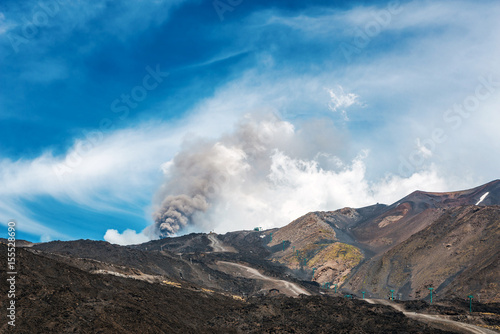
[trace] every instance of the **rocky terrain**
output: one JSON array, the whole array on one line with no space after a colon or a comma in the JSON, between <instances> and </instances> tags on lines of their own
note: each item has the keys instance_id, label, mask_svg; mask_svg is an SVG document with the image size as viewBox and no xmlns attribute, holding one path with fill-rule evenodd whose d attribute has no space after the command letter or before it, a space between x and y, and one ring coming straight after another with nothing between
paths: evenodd
<instances>
[{"instance_id":1,"label":"rocky terrain","mask_svg":"<svg viewBox=\"0 0 500 334\"><path fill-rule=\"evenodd\" d=\"M396 294L406 299L428 298L428 288L433 286L437 298L482 294L485 301L500 302L498 281L500 257L500 180L470 190L447 193L429 193L417 191L389 206L379 204L361 209L346 208L331 212L314 212L300 218L275 233L279 236L281 231L299 223L320 226L329 225L329 239L323 239L318 227L311 229L307 237L302 236L302 240L310 240L300 245L301 249L312 249L317 251L309 254L303 266L310 271L313 267L326 268L332 274L326 277L330 282L358 295L363 291L379 298L387 298L390 290L394 289ZM322 284L324 277L315 275L313 280ZM295 266L292 261L283 261L289 267ZM284 258L277 253L271 257ZM320 239L330 243L329 248Z\"/></svg>"},{"instance_id":2,"label":"rocky terrain","mask_svg":"<svg viewBox=\"0 0 500 334\"><path fill-rule=\"evenodd\" d=\"M401 293L404 298L423 298L429 295L428 287L433 287L436 299L442 295L448 297L463 297L469 294L482 294L487 301L500 301L499 276L500 250L498 246L500 238L500 206L479 207L475 206L461 206L448 209L431 209L439 213L439 217L432 224L383 254L363 264L348 282L352 290L364 290L380 294L387 293L388 289L395 289L396 293Z\"/></svg>"},{"instance_id":3,"label":"rocky terrain","mask_svg":"<svg viewBox=\"0 0 500 334\"><path fill-rule=\"evenodd\" d=\"M364 302L337 297L305 296L294 298L281 295L244 298L225 292L219 292L184 282L173 285L171 281L159 282L107 274L96 274L59 261L46 255L19 248L17 256L23 271L18 275L16 303L17 309L15 330L8 329L5 321L0 328L0 332L31 333L293 333L353 333L383 333L392 332L423 333L442 333L426 325L407 318L401 313L386 306L371 305ZM7 298L3 294L0 300L1 309L6 309ZM7 274L2 270L0 277L5 282ZM0 243L0 251L6 253L6 246Z\"/></svg>"},{"instance_id":4,"label":"rocky terrain","mask_svg":"<svg viewBox=\"0 0 500 334\"><path fill-rule=\"evenodd\" d=\"M472 303L472 313L468 312L470 307L469 301L463 298L453 298L431 303L422 300L400 301L395 302L399 304L402 304L405 310L412 312L416 312L428 314L442 315L452 320L463 322L463 323L474 324L481 327L499 331L500 329L500 303L491 303L487 304L477 303Z\"/></svg>"},{"instance_id":5,"label":"rocky terrain","mask_svg":"<svg viewBox=\"0 0 500 334\"><path fill-rule=\"evenodd\" d=\"M18 333L332 333L438 333L442 332L475 333L492 333L499 328L499 301L500 180L471 190L449 193L428 193L417 191L391 205L379 204L364 208L344 208L336 211L308 213L280 229L230 232L223 235L198 233L151 241L140 245L120 246L101 241L84 240L37 243L19 241L17 251L20 270L17 283ZM466 295L474 294L473 313L469 313ZM429 287L434 288L434 304L429 304ZM6 255L5 240L0 240L0 251ZM3 294L0 299L1 307L6 308L7 298ZM6 280L6 273L2 270L0 279ZM389 301L390 289L396 301ZM3 323L0 332L7 331Z\"/></svg>"}]
</instances>

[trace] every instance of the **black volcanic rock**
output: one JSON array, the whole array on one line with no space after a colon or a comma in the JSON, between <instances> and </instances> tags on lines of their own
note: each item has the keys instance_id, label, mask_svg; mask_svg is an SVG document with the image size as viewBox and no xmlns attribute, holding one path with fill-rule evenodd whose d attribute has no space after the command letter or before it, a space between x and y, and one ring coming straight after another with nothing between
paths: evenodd
<instances>
[{"instance_id":1,"label":"black volcanic rock","mask_svg":"<svg viewBox=\"0 0 500 334\"><path fill-rule=\"evenodd\" d=\"M343 278L338 290L344 293L368 291L368 295L385 297L390 288L410 299L426 298L429 285L435 287L435 300L456 296L460 302L434 307L420 301L410 302L407 306L412 310L447 314L460 321L470 321L469 317L459 313L467 311L463 295L480 293L483 301L498 301L498 266L500 262L500 204L500 180L470 190L447 193L432 193L417 191L390 206L379 204L359 209L345 208L335 211L310 213L299 218L287 227L265 231L238 231L209 237L201 233L152 241L141 245L120 246L101 241L82 240L33 244L25 243L17 249L19 269L16 296L19 333L333 333L441 333L409 318L389 307L340 298L331 291L320 288L317 282L304 282L312 277L308 267L292 270L275 260L281 254L293 255L290 249L303 247L315 257L322 256L318 251L340 243L349 244L363 251L363 260ZM286 285L294 284L309 291L312 295L292 298L268 291L277 280ZM488 315L478 323L495 326L497 303L477 309ZM238 271L221 269L219 261L232 262L248 269ZM214 237L232 250L215 252L211 245ZM6 308L7 298L4 293L0 298L0 307ZM0 242L0 252L6 255L6 245ZM6 280L6 271L0 271L0 279ZM337 260L352 254L344 251ZM0 328L3 333L8 329L5 322Z\"/></svg>"},{"instance_id":2,"label":"black volcanic rock","mask_svg":"<svg viewBox=\"0 0 500 334\"><path fill-rule=\"evenodd\" d=\"M143 281L106 275L93 274L20 248L17 252L19 271L16 283L16 322L15 333L194 333L394 333L445 333L409 319L399 312L385 306L373 305L361 301L316 296L299 298L281 297L250 298L247 302L241 301L213 292L172 287ZM0 307L5 310L9 301L6 294L0 294ZM1 333L11 330L5 320L0 326ZM0 254L7 254L6 245L0 243ZM5 271L0 271L0 280L5 281L7 276Z\"/></svg>"}]
</instances>

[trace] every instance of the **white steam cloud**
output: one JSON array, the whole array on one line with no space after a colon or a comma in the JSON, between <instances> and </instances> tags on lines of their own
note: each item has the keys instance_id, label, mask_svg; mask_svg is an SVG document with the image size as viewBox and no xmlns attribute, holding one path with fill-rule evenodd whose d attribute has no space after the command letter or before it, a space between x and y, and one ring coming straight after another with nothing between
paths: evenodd
<instances>
[{"instance_id":1,"label":"white steam cloud","mask_svg":"<svg viewBox=\"0 0 500 334\"><path fill-rule=\"evenodd\" d=\"M216 141L194 141L188 144L170 161L164 164L165 180L156 197L153 217L154 224L138 235L143 236L150 234L160 237L195 231L215 230L223 232L260 226L266 228L279 227L308 212L319 210L332 210L345 206L359 207L381 202L392 203L416 189L446 190L446 183L432 170L413 175L408 178L389 176L377 183L369 183L366 179L366 169L364 160L368 152L362 152L349 163L345 164L335 155L342 143L341 138L333 133L325 135L324 125L306 126L298 130L290 123L273 116L260 118L247 117L232 134L223 137ZM121 236L113 232L112 237L116 240Z\"/></svg>"},{"instance_id":2,"label":"white steam cloud","mask_svg":"<svg viewBox=\"0 0 500 334\"><path fill-rule=\"evenodd\" d=\"M135 231L130 229L126 229L121 235L117 230L113 229L108 229L104 236L104 239L109 242L114 244L123 245L140 244L149 241L154 238L149 238L146 234L142 233L138 233Z\"/></svg>"}]
</instances>

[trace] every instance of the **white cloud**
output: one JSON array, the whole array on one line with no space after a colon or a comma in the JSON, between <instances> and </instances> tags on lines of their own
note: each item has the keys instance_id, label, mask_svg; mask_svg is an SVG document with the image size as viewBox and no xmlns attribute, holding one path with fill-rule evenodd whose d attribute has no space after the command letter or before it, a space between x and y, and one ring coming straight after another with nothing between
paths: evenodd
<instances>
[{"instance_id":1,"label":"white cloud","mask_svg":"<svg viewBox=\"0 0 500 334\"><path fill-rule=\"evenodd\" d=\"M105 240L113 244L124 245L140 244L151 240L150 237L142 233L138 233L130 229L127 229L121 233L114 229L108 229L104 236L104 240Z\"/></svg>"},{"instance_id":2,"label":"white cloud","mask_svg":"<svg viewBox=\"0 0 500 334\"><path fill-rule=\"evenodd\" d=\"M339 85L333 89L327 89L331 99L330 103L328 105L329 109L334 112L340 110L345 120L348 120L347 114L345 109L355 104L359 104L358 100L359 96L353 93L345 93L343 87Z\"/></svg>"},{"instance_id":3,"label":"white cloud","mask_svg":"<svg viewBox=\"0 0 500 334\"><path fill-rule=\"evenodd\" d=\"M424 159L429 159L431 156L432 158L433 153L430 147L427 146L423 143L422 142L420 138L417 138L416 141L417 150L418 150Z\"/></svg>"}]
</instances>

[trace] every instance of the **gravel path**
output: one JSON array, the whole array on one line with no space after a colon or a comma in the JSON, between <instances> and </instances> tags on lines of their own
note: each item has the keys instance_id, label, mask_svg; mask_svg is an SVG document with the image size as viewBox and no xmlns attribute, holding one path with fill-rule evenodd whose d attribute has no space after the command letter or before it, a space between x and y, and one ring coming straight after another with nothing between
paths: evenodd
<instances>
[{"instance_id":1,"label":"gravel path","mask_svg":"<svg viewBox=\"0 0 500 334\"><path fill-rule=\"evenodd\" d=\"M497 334L499 333L488 329L479 327L474 325L463 323L448 319L443 316L436 315L432 315L406 311L403 306L384 299L365 299L368 303L375 304L380 304L390 306L399 311L405 314L406 316L415 320L430 324L434 324L443 325L445 328L467 334L471 333L476 334Z\"/></svg>"},{"instance_id":2,"label":"gravel path","mask_svg":"<svg viewBox=\"0 0 500 334\"><path fill-rule=\"evenodd\" d=\"M227 265L235 268L244 276L248 278L262 280L272 283L275 288L288 295L293 296L299 296L300 294L309 295L311 294L306 290L297 284L283 280L278 279L263 275L257 269L240 264L229 262L224 261L220 261L216 264Z\"/></svg>"}]
</instances>

